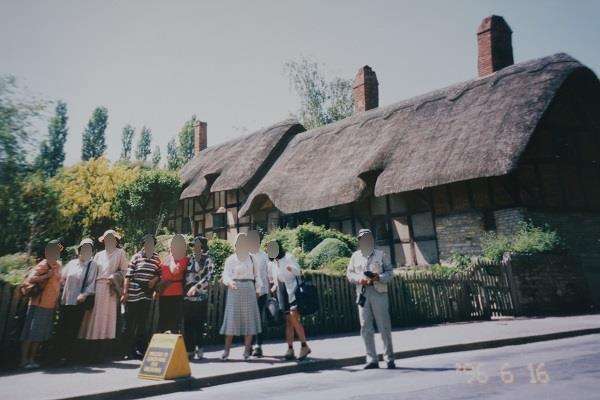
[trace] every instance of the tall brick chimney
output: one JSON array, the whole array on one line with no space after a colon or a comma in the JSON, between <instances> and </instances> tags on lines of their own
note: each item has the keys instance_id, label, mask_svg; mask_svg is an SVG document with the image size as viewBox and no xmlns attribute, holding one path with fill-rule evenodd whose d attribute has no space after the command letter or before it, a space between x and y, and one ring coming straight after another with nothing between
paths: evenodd
<instances>
[{"instance_id":1,"label":"tall brick chimney","mask_svg":"<svg viewBox=\"0 0 600 400\"><path fill-rule=\"evenodd\" d=\"M198 155L201 151L207 148L207 123L200 121L196 121L194 128L194 155Z\"/></svg>"},{"instance_id":2,"label":"tall brick chimney","mask_svg":"<svg viewBox=\"0 0 600 400\"><path fill-rule=\"evenodd\" d=\"M357 73L354 81L353 88L354 112L356 113L361 112L378 107L378 81L375 73L367 64L366 66L361 67Z\"/></svg>"},{"instance_id":3,"label":"tall brick chimney","mask_svg":"<svg viewBox=\"0 0 600 400\"><path fill-rule=\"evenodd\" d=\"M484 76L514 64L512 44L512 31L502 16L491 15L483 19L477 31L478 53L478 72L479 76Z\"/></svg>"}]
</instances>

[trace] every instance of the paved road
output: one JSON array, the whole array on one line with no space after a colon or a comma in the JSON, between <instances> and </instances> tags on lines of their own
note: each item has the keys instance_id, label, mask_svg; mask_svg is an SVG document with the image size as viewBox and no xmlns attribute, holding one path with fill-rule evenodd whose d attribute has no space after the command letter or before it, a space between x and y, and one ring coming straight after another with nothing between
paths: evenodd
<instances>
[{"instance_id":1,"label":"paved road","mask_svg":"<svg viewBox=\"0 0 600 400\"><path fill-rule=\"evenodd\" d=\"M353 367L314 373L302 373L217 386L193 392L186 392L150 398L154 400L229 400L233 399L250 400L256 399L299 400L343 400L454 399L511 399L580 400L600 398L600 335L589 335L568 339L492 349L413 358L398 361L398 370L374 370L366 371ZM465 369L460 373L456 368Z\"/></svg>"}]
</instances>

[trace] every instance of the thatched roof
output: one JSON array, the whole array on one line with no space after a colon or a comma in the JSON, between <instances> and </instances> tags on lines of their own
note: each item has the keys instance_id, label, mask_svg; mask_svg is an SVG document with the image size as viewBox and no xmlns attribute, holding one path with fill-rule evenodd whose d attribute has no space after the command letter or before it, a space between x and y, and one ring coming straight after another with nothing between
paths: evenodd
<instances>
[{"instance_id":1,"label":"thatched roof","mask_svg":"<svg viewBox=\"0 0 600 400\"><path fill-rule=\"evenodd\" d=\"M212 192L242 188L246 188L257 182L278 155L293 136L305 129L296 121L290 119L260 130L254 133L203 150L183 167L181 174L184 189L181 195L181 199L198 196L210 190Z\"/></svg>"},{"instance_id":2,"label":"thatched roof","mask_svg":"<svg viewBox=\"0 0 600 400\"><path fill-rule=\"evenodd\" d=\"M473 178L504 175L514 169L542 115L566 78L576 71L586 70L586 75L595 81L595 76L573 58L563 53L513 65L490 75L461 83L411 99L351 116L341 121L296 135L273 166L251 193L240 214L244 215L260 206L267 198L283 213L293 213L317 209L353 202L360 198L366 187L364 176L376 176L374 192L376 196L415 190Z\"/></svg>"}]
</instances>

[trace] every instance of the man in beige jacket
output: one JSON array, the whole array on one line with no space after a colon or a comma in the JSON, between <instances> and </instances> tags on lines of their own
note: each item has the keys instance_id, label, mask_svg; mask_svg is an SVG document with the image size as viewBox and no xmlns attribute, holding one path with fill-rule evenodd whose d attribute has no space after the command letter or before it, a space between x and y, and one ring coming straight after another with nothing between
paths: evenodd
<instances>
[{"instance_id":1,"label":"man in beige jacket","mask_svg":"<svg viewBox=\"0 0 600 400\"><path fill-rule=\"evenodd\" d=\"M364 368L368 369L379 368L378 358L374 338L374 327L373 322L375 321L381 335L384 346L384 359L389 369L395 369L391 330L391 323L389 311L388 288L388 283L393 277L392 267L384 261L384 255L382 251L374 248L374 238L372 232L368 229L361 229L358 234L359 249L352 254L347 270L347 277L349 281L357 286L357 301L361 331L361 335L365 344L367 363Z\"/></svg>"}]
</instances>

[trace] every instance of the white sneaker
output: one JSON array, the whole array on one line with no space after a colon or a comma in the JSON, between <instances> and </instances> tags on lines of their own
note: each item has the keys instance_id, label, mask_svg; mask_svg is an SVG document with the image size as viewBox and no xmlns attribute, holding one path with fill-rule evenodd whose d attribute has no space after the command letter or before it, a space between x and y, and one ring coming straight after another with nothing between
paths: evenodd
<instances>
[{"instance_id":1,"label":"white sneaker","mask_svg":"<svg viewBox=\"0 0 600 400\"><path fill-rule=\"evenodd\" d=\"M197 359L201 359L205 357L204 356L203 348L199 347L198 349L197 347L195 354Z\"/></svg>"}]
</instances>

